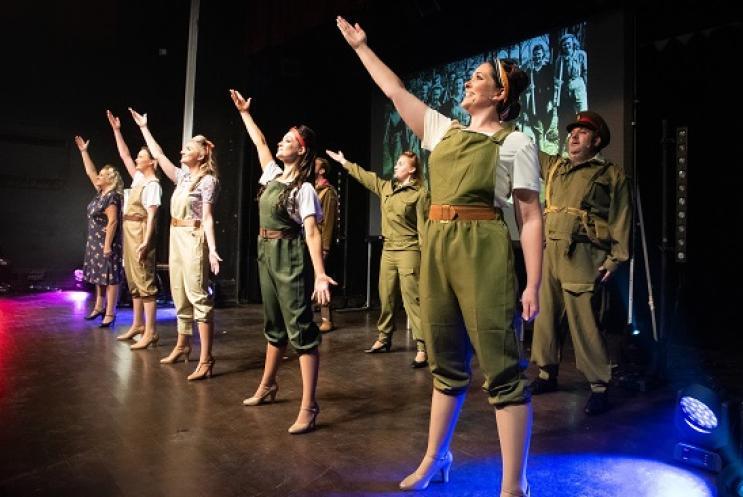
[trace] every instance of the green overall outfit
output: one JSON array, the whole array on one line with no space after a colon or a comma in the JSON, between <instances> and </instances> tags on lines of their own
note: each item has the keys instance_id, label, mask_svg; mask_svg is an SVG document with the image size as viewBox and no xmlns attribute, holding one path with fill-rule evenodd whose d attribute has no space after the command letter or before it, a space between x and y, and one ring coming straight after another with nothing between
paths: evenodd
<instances>
[{"instance_id":1,"label":"green overall outfit","mask_svg":"<svg viewBox=\"0 0 743 497\"><path fill-rule=\"evenodd\" d=\"M403 185L396 181L380 179L375 173L365 170L356 164L346 163L344 167L352 177L380 198L382 233L384 244L380 262L379 281L380 314L377 325L379 333L378 341L385 344L391 343L395 327L394 312L398 305L401 295L404 308L410 321L413 336L416 341L417 350L426 351L421 329L421 320L419 290L420 260L421 262L419 229L423 228L427 203L427 193L414 179Z\"/></svg>"},{"instance_id":2,"label":"green overall outfit","mask_svg":"<svg viewBox=\"0 0 743 497\"><path fill-rule=\"evenodd\" d=\"M528 402L530 397L520 360L519 348L513 326L516 295L513 256L509 232L500 210L494 207L496 169L500 147L513 128L505 128L490 136L465 130L455 121L432 152L429 161L432 209L425 230L420 284L423 332L435 388L445 394L458 395L466 392L471 378L471 363L473 350L485 378L483 388L489 394L489 403L497 407ZM455 214L458 206L490 211L489 219L471 219ZM448 219L436 220L433 214L436 207L451 214Z\"/></svg>"},{"instance_id":3,"label":"green overall outfit","mask_svg":"<svg viewBox=\"0 0 743 497\"><path fill-rule=\"evenodd\" d=\"M536 318L532 347L532 359L540 368L539 376L546 380L557 376L562 342L561 323L566 316L575 351L576 365L589 381L593 392L604 392L611 378L611 373L605 340L599 327L601 294L604 287L600 283L599 266L615 273L619 264L628 259L631 206L629 184L622 168L597 156L584 163L574 164L568 159L540 154L541 174L545 181L545 246L540 294L540 315Z\"/></svg>"},{"instance_id":4,"label":"green overall outfit","mask_svg":"<svg viewBox=\"0 0 743 497\"><path fill-rule=\"evenodd\" d=\"M208 244L200 219L196 218L192 205L189 183L181 179L172 194L170 207L171 217L169 252L169 272L171 293L177 314L177 330L179 334L192 335L193 321L208 323L213 322L214 312L214 304L208 290L210 265Z\"/></svg>"},{"instance_id":5,"label":"green overall outfit","mask_svg":"<svg viewBox=\"0 0 743 497\"><path fill-rule=\"evenodd\" d=\"M156 178L149 181L143 181L130 191L126 208L124 215L123 232L124 237L123 252L125 271L130 292L133 298L154 299L158 293L158 289L155 280L156 265L155 252L155 244L152 239L143 260L138 259L137 247L144 242L147 223L147 210L142 203L141 197L145 187L151 182L159 182Z\"/></svg>"},{"instance_id":6,"label":"green overall outfit","mask_svg":"<svg viewBox=\"0 0 743 497\"><path fill-rule=\"evenodd\" d=\"M311 351L321 343L321 336L318 328L313 319L310 303L313 288L311 267L301 230L301 225L291 218L285 207L276 205L280 194L289 186L275 179L268 182L259 200L259 214L260 230L257 254L259 277L265 318L264 333L269 342L278 347L284 346L288 341L298 353Z\"/></svg>"}]
</instances>

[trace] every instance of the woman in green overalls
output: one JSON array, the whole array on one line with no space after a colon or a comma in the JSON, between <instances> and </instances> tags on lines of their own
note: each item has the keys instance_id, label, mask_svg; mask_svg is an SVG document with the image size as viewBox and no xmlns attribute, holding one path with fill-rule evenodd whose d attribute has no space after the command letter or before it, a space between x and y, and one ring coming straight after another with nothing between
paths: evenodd
<instances>
[{"instance_id":1,"label":"woman in green overalls","mask_svg":"<svg viewBox=\"0 0 743 497\"><path fill-rule=\"evenodd\" d=\"M198 366L187 378L190 381L211 377L215 360L211 353L214 334L214 303L208 291L209 270L218 275L221 257L217 254L213 215L213 207L218 195L219 189L213 143L202 135L197 135L186 142L181 151L180 167L176 167L165 155L149 130L147 116L130 109L132 116L142 132L148 147L166 175L176 186L171 198L171 221L169 251L169 273L171 292L177 315L178 340L170 355L160 362L171 363L184 355L187 360L191 349L190 339L192 334L193 322L197 323L201 348Z\"/></svg>"},{"instance_id":2,"label":"woman in green overalls","mask_svg":"<svg viewBox=\"0 0 743 497\"><path fill-rule=\"evenodd\" d=\"M155 237L157 212L161 202L162 189L156 174L157 164L147 147L142 147L134 160L120 130L120 119L107 110L107 117L112 128L120 157L132 178L132 182L123 213L123 252L124 266L132 301L133 317L130 329L125 333L117 336L117 340L129 340L142 333L142 338L129 348L133 350L146 349L152 341L157 342L156 321L156 298L158 290L155 280L156 271Z\"/></svg>"},{"instance_id":3,"label":"woman in green overalls","mask_svg":"<svg viewBox=\"0 0 743 497\"><path fill-rule=\"evenodd\" d=\"M275 399L278 389L276 378L288 342L298 354L303 387L300 411L295 422L288 430L293 434L305 433L314 429L319 409L316 399L316 387L319 369L318 347L321 340L319 329L313 321L311 302L313 296L321 306L330 302L330 285L337 283L326 275L322 257L321 234L316 223L322 220L322 210L312 182L316 152L314 131L304 125L292 127L279 142L275 160L263 134L249 112L251 99L245 99L238 91L230 90L232 99L256 148L263 173L259 181L262 186L258 198L260 225L257 258L265 321L264 332L268 342L262 379L256 393L242 402L247 406L255 406ZM313 267L315 277L313 286L311 281ZM307 261L307 247L312 265ZM283 168L277 164L276 160L281 161ZM302 238L302 230L307 243Z\"/></svg>"},{"instance_id":4,"label":"woman in green overalls","mask_svg":"<svg viewBox=\"0 0 743 497\"><path fill-rule=\"evenodd\" d=\"M471 377L470 365L473 351L477 356L486 381L483 387L494 407L503 461L501 496L520 496L529 495L525 472L531 425L530 398L524 377L512 321L515 316L516 289L510 238L500 207L513 194L527 271L526 287L521 297L523 319L532 320L538 312L538 291L541 269L542 239L542 216L538 198L539 168L536 147L527 137L505 122L517 118L519 111L518 96L528 85L528 77L511 61L494 61L480 64L467 83L461 107L471 115L471 124L466 128L436 112L406 90L401 81L368 47L364 30L339 17L336 25L382 91L390 98L405 122L422 141L422 147L432 151L429 161L431 206L423 237L420 287L422 328L434 380L427 452L417 470L399 483L403 490L424 489L439 473L446 482L452 461L450 445L456 423Z\"/></svg>"},{"instance_id":5,"label":"woman in green overalls","mask_svg":"<svg viewBox=\"0 0 743 497\"><path fill-rule=\"evenodd\" d=\"M394 322L394 312L401 294L404 307L411 325L413 336L416 342L417 354L410 366L416 368L426 367L427 363L424 340L421 333L419 292L420 258L419 228L423 228L427 203L427 194L420 181L420 165L418 156L410 151L403 152L395 163L393 180L382 180L374 173L363 169L345 158L342 152L334 152L327 150L328 155L342 165L351 176L380 198L382 233L384 244L380 262L379 281L380 314L377 324L379 335L376 341L366 352L370 353L389 352L395 327Z\"/></svg>"}]
</instances>

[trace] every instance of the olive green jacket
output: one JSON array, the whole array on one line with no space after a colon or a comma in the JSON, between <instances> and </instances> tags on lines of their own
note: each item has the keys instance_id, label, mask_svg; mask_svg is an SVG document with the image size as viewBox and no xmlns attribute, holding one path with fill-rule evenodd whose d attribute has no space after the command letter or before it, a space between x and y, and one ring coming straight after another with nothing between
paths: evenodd
<instances>
[{"instance_id":1,"label":"olive green jacket","mask_svg":"<svg viewBox=\"0 0 743 497\"><path fill-rule=\"evenodd\" d=\"M545 235L547 239L566 239L575 242L589 242L606 250L607 256L603 266L608 270L614 272L620 264L629 258L629 243L632 211L631 204L630 183L622 167L607 161L599 154L584 163L574 164L567 158L540 153L541 175L545 182Z\"/></svg>"},{"instance_id":2,"label":"olive green jacket","mask_svg":"<svg viewBox=\"0 0 743 497\"><path fill-rule=\"evenodd\" d=\"M367 171L356 164L347 161L343 166L349 174L366 188L380 198L381 224L385 250L419 250L422 230L425 224L429 203L427 190L414 180L404 185L400 185L397 181L380 179L374 172Z\"/></svg>"},{"instance_id":3,"label":"olive green jacket","mask_svg":"<svg viewBox=\"0 0 743 497\"><path fill-rule=\"evenodd\" d=\"M334 240L334 234L338 217L338 195L336 189L330 184L316 186L315 188L318 195L323 212L323 222L318 224L321 232L322 250L326 252L330 251Z\"/></svg>"}]
</instances>

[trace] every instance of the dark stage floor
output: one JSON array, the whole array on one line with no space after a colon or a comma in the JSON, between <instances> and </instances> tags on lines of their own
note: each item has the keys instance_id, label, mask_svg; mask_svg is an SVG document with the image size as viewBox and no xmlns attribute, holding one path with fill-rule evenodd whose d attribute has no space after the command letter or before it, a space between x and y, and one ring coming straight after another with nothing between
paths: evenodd
<instances>
[{"instance_id":1,"label":"dark stage floor","mask_svg":"<svg viewBox=\"0 0 743 497\"><path fill-rule=\"evenodd\" d=\"M158 363L176 341L173 309L159 309L161 347L135 353L113 337L130 323L131 310L120 309L116 330L100 329L81 318L90 306L84 294L70 292L0 299L0 496L287 496L369 496L398 495L397 482L415 469L425 449L431 382L429 371L409 368L415 345L400 332L390 354L370 355L361 352L374 340L376 312L337 314L340 329L324 337L318 395L322 410L317 431L298 437L285 432L296 416L301 392L297 358L291 354L279 376L280 389L277 404L248 408L240 401L255 390L260 378L265 347L260 306L218 309L215 377L192 384L185 379L197 362L167 366ZM638 395L615 389L616 409L598 418L587 418L582 412L588 390L573 366L566 364L561 377L562 391L534 399L535 419L529 470L533 497L581 496L592 497L697 497L714 495L711 475L673 464L671 457L675 434L672 419L675 398L671 388ZM500 477L500 459L494 417L484 395L475 384L466 403L453 444L454 463L449 484L433 483L424 494L430 496L496 496Z\"/></svg>"}]
</instances>

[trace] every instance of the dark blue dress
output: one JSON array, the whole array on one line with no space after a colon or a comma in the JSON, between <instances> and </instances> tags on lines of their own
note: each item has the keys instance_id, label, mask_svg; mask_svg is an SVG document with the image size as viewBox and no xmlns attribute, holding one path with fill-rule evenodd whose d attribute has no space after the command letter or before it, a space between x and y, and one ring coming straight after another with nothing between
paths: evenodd
<instances>
[{"instance_id":1,"label":"dark blue dress","mask_svg":"<svg viewBox=\"0 0 743 497\"><path fill-rule=\"evenodd\" d=\"M123 196L114 190L105 194L99 194L87 205L88 231L83 270L85 281L98 285L104 285L119 284L122 279L122 210ZM116 206L118 222L111 248L112 252L108 257L104 255L104 246L108 219L105 213L106 208L112 204Z\"/></svg>"}]
</instances>

